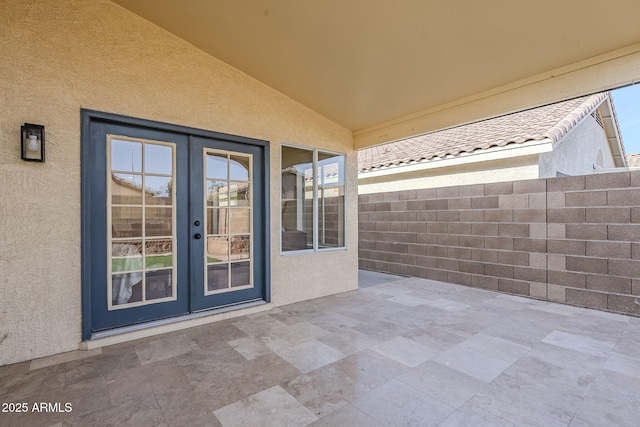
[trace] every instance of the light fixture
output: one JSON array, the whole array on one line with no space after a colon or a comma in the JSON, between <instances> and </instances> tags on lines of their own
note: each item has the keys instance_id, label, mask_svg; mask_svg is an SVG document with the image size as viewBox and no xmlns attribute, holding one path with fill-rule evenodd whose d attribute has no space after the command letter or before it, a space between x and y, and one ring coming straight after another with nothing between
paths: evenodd
<instances>
[{"instance_id":1,"label":"light fixture","mask_svg":"<svg viewBox=\"0 0 640 427\"><path fill-rule=\"evenodd\" d=\"M45 139L44 126L40 125L25 123L21 128L21 159L27 161L45 162Z\"/></svg>"}]
</instances>

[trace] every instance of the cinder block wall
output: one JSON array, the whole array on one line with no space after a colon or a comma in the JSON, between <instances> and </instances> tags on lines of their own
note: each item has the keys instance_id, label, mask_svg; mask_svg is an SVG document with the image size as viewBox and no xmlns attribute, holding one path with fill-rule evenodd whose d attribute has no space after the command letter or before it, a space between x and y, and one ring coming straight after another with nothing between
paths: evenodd
<instances>
[{"instance_id":1,"label":"cinder block wall","mask_svg":"<svg viewBox=\"0 0 640 427\"><path fill-rule=\"evenodd\" d=\"M629 314L640 315L640 171L521 181L359 195L359 268L431 279Z\"/></svg>"}]
</instances>

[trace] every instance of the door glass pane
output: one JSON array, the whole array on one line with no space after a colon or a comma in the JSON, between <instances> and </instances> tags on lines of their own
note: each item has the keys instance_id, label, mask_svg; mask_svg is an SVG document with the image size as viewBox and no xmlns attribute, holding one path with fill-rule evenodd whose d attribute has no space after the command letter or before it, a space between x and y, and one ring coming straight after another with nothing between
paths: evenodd
<instances>
[{"instance_id":1,"label":"door glass pane","mask_svg":"<svg viewBox=\"0 0 640 427\"><path fill-rule=\"evenodd\" d=\"M173 205L172 194L172 184L173 182L172 177L154 176L145 176L145 187L144 191L145 195L145 204L150 205Z\"/></svg>"},{"instance_id":2,"label":"door glass pane","mask_svg":"<svg viewBox=\"0 0 640 427\"><path fill-rule=\"evenodd\" d=\"M207 208L206 212L207 212L206 220L207 226L207 234L228 234L228 209L211 208Z\"/></svg>"},{"instance_id":3,"label":"door glass pane","mask_svg":"<svg viewBox=\"0 0 640 427\"><path fill-rule=\"evenodd\" d=\"M142 256L137 257L119 258L112 258L112 272L121 272L138 270L142 270Z\"/></svg>"},{"instance_id":4,"label":"door glass pane","mask_svg":"<svg viewBox=\"0 0 640 427\"><path fill-rule=\"evenodd\" d=\"M205 227L207 234L205 245L207 267L205 273L205 296L209 293L218 293L230 290L234 287L252 285L250 275L245 274L243 270L250 271L252 265L251 246L252 212L250 198L252 189L251 174L251 155L221 152L205 149L204 154L206 158L204 180L206 186ZM235 266L237 260L247 260ZM211 172L210 168L217 168Z\"/></svg>"},{"instance_id":5,"label":"door glass pane","mask_svg":"<svg viewBox=\"0 0 640 427\"><path fill-rule=\"evenodd\" d=\"M112 230L112 237L116 238L123 237L142 237L142 207L113 207L112 210L111 226Z\"/></svg>"},{"instance_id":6,"label":"door glass pane","mask_svg":"<svg viewBox=\"0 0 640 427\"><path fill-rule=\"evenodd\" d=\"M151 300L170 297L172 296L172 269L165 269L167 270L149 271L146 272L145 289L145 294L146 300Z\"/></svg>"},{"instance_id":7,"label":"door glass pane","mask_svg":"<svg viewBox=\"0 0 640 427\"><path fill-rule=\"evenodd\" d=\"M207 263L216 262L227 261L229 260L228 237L226 236L215 236L211 237L207 237Z\"/></svg>"},{"instance_id":8,"label":"door glass pane","mask_svg":"<svg viewBox=\"0 0 640 427\"><path fill-rule=\"evenodd\" d=\"M249 181L249 157L245 156L231 155L230 158L230 174L229 179L234 180L238 180Z\"/></svg>"},{"instance_id":9,"label":"door glass pane","mask_svg":"<svg viewBox=\"0 0 640 427\"><path fill-rule=\"evenodd\" d=\"M135 272L137 273L113 274L111 282L112 288L112 305L119 305L133 303L142 301L142 290L141 286L142 280L142 272Z\"/></svg>"},{"instance_id":10,"label":"door glass pane","mask_svg":"<svg viewBox=\"0 0 640 427\"><path fill-rule=\"evenodd\" d=\"M173 241L170 239L164 239L160 240L147 240L145 243L145 266L147 269L152 268L160 268L173 266Z\"/></svg>"},{"instance_id":11,"label":"door glass pane","mask_svg":"<svg viewBox=\"0 0 640 427\"><path fill-rule=\"evenodd\" d=\"M207 280L206 284L208 292L223 290L228 288L229 279L228 276L228 264L216 264L207 266Z\"/></svg>"},{"instance_id":12,"label":"door glass pane","mask_svg":"<svg viewBox=\"0 0 640 427\"><path fill-rule=\"evenodd\" d=\"M207 206L228 206L228 185L226 181L219 181L207 180Z\"/></svg>"},{"instance_id":13,"label":"door glass pane","mask_svg":"<svg viewBox=\"0 0 640 427\"><path fill-rule=\"evenodd\" d=\"M131 256L142 255L142 247L143 245L142 240L126 240L122 241L119 241L112 243L112 257L122 257Z\"/></svg>"},{"instance_id":14,"label":"door glass pane","mask_svg":"<svg viewBox=\"0 0 640 427\"><path fill-rule=\"evenodd\" d=\"M145 149L144 151L145 159L144 163L145 165L144 172L147 174L155 174L172 175L173 171L173 149L169 146L153 144L144 144Z\"/></svg>"},{"instance_id":15,"label":"door glass pane","mask_svg":"<svg viewBox=\"0 0 640 427\"><path fill-rule=\"evenodd\" d=\"M250 253L250 236L246 235L247 236L231 236L231 260L249 259Z\"/></svg>"},{"instance_id":16,"label":"door glass pane","mask_svg":"<svg viewBox=\"0 0 640 427\"><path fill-rule=\"evenodd\" d=\"M239 182L241 183L234 183L236 190L236 195L235 202L232 206L243 207L248 207L250 204L250 183L245 183Z\"/></svg>"},{"instance_id":17,"label":"door glass pane","mask_svg":"<svg viewBox=\"0 0 640 427\"><path fill-rule=\"evenodd\" d=\"M221 179L225 180L228 179L228 160L227 155L223 154L216 154L208 153L206 156L206 178L215 179Z\"/></svg>"},{"instance_id":18,"label":"door glass pane","mask_svg":"<svg viewBox=\"0 0 640 427\"><path fill-rule=\"evenodd\" d=\"M111 170L115 171L136 172L142 172L142 143L140 142L115 139L111 139Z\"/></svg>"},{"instance_id":19,"label":"door glass pane","mask_svg":"<svg viewBox=\"0 0 640 427\"><path fill-rule=\"evenodd\" d=\"M176 240L174 218L173 184L175 180L174 167L175 145L144 140L130 140L110 136L108 140L111 152L111 163L107 164L110 183L108 200L111 213L109 226L111 230L109 272L109 309L124 308L133 303L138 306L169 298L177 298L173 280L176 264L174 253ZM134 171L123 174L122 170Z\"/></svg>"},{"instance_id":20,"label":"door glass pane","mask_svg":"<svg viewBox=\"0 0 640 427\"><path fill-rule=\"evenodd\" d=\"M250 262L241 262L237 263L231 263L231 287L246 286L250 284Z\"/></svg>"},{"instance_id":21,"label":"door glass pane","mask_svg":"<svg viewBox=\"0 0 640 427\"><path fill-rule=\"evenodd\" d=\"M113 173L111 175L111 184L112 204L141 205L142 203L142 175Z\"/></svg>"},{"instance_id":22,"label":"door glass pane","mask_svg":"<svg viewBox=\"0 0 640 427\"><path fill-rule=\"evenodd\" d=\"M172 214L172 208L168 208L146 207L145 224L145 236L171 236L173 223Z\"/></svg>"},{"instance_id":23,"label":"door glass pane","mask_svg":"<svg viewBox=\"0 0 640 427\"><path fill-rule=\"evenodd\" d=\"M250 232L250 209L230 209L230 232L233 234L244 234Z\"/></svg>"}]
</instances>

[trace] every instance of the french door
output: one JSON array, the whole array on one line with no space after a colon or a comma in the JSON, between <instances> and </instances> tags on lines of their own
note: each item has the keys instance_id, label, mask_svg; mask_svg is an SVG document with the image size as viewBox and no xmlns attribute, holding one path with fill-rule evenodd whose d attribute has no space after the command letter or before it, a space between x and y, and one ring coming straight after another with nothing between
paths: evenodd
<instances>
[{"instance_id":1,"label":"french door","mask_svg":"<svg viewBox=\"0 0 640 427\"><path fill-rule=\"evenodd\" d=\"M267 144L260 141L92 112L83 112L83 160L83 335L86 340L95 332L247 302L268 299L268 201Z\"/></svg>"}]
</instances>

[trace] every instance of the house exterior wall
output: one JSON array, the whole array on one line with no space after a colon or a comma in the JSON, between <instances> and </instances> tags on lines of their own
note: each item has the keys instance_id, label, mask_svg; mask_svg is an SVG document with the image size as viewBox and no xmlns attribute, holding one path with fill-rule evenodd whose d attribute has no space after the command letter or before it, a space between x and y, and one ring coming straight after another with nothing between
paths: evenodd
<instances>
[{"instance_id":1,"label":"house exterior wall","mask_svg":"<svg viewBox=\"0 0 640 427\"><path fill-rule=\"evenodd\" d=\"M469 185L479 183L499 182L537 178L539 171L537 154L506 159L491 160L447 167L439 167L401 174L402 167L397 167L398 173L369 178L367 173L359 173L359 194L368 194L382 192L443 187L457 185Z\"/></svg>"},{"instance_id":2,"label":"house exterior wall","mask_svg":"<svg viewBox=\"0 0 640 427\"><path fill-rule=\"evenodd\" d=\"M570 304L607 310L640 316L640 171L544 179L360 195L359 216L360 268L425 278Z\"/></svg>"},{"instance_id":3,"label":"house exterior wall","mask_svg":"<svg viewBox=\"0 0 640 427\"><path fill-rule=\"evenodd\" d=\"M603 159L603 168L616 168L611 150L604 130L592 116L588 116L568 134L555 144L552 152L540 154L539 167L540 173L539 178L545 178L556 177L557 171L570 176L585 175L594 173L593 165L597 163L597 154L600 149Z\"/></svg>"},{"instance_id":4,"label":"house exterior wall","mask_svg":"<svg viewBox=\"0 0 640 427\"><path fill-rule=\"evenodd\" d=\"M15 0L0 3L0 158L0 354L0 365L77 349L81 338L80 108L85 108L266 140L270 141L271 199L271 302L278 305L357 288L357 163L351 132L122 8L105 0ZM280 256L280 208L280 146L283 142L347 153L347 251L289 256ZM19 127L26 122L46 125L46 163L31 163L20 161Z\"/></svg>"}]
</instances>

